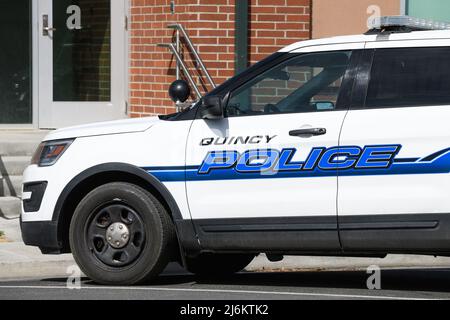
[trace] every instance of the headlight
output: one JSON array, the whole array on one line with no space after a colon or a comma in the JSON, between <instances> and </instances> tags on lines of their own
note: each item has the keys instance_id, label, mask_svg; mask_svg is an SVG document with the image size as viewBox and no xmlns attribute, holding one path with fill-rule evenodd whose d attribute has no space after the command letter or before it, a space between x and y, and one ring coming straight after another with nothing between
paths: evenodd
<instances>
[{"instance_id":1,"label":"headlight","mask_svg":"<svg viewBox=\"0 0 450 320\"><path fill-rule=\"evenodd\" d=\"M32 158L31 164L36 164L42 167L45 166L50 166L54 165L57 161L67 149L74 140L73 138L69 140L62 140L43 142L40 144Z\"/></svg>"}]
</instances>

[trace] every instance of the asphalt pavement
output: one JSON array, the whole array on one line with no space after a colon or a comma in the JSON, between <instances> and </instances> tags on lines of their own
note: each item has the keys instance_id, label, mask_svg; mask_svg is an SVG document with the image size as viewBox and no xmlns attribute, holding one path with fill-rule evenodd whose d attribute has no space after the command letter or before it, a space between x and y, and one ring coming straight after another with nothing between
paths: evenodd
<instances>
[{"instance_id":1,"label":"asphalt pavement","mask_svg":"<svg viewBox=\"0 0 450 320\"><path fill-rule=\"evenodd\" d=\"M81 278L79 289L69 289L67 283L74 285L67 277L77 268L71 255L52 256L41 254L37 248L25 246L21 240L18 220L10 220L0 219L0 229L6 233L6 241L0 242L0 300L46 299L55 300L112 300L138 299L143 300L229 300L351 299L383 300L388 299L450 299L450 258L445 257L390 255L384 259L374 258L318 257L300 257L288 256L281 262L269 262L264 255L260 255L247 267L246 271L228 278L216 279L200 279L188 273L174 262L168 266L163 274L150 284L130 287L110 287L98 285L86 278ZM368 290L367 285L369 275L366 270L369 265L378 266L381 270L379 281L382 290Z\"/></svg>"},{"instance_id":2,"label":"asphalt pavement","mask_svg":"<svg viewBox=\"0 0 450 320\"><path fill-rule=\"evenodd\" d=\"M429 299L446 300L450 299L450 269L431 268L425 269L399 269L381 270L380 282L381 290L367 290L366 282L369 275L364 271L302 271L280 272L244 272L225 279L200 279L175 268L170 268L150 284L135 286L118 287L97 285L88 279L82 277L79 289L67 287L68 278L64 277L37 279L0 281L0 300L18 299L81 300L221 300L306 300L333 300L337 299L352 300L400 300ZM76 282L68 281L72 287Z\"/></svg>"}]
</instances>

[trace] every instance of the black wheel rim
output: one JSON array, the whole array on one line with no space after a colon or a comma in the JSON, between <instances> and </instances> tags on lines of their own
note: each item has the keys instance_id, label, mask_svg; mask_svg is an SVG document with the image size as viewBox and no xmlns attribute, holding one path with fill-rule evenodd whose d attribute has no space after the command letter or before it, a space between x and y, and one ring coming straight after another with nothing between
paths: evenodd
<instances>
[{"instance_id":1,"label":"black wheel rim","mask_svg":"<svg viewBox=\"0 0 450 320\"><path fill-rule=\"evenodd\" d=\"M106 205L95 211L91 215L92 218L88 221L86 232L86 238L89 249L95 257L107 266L116 267L124 267L130 265L140 256L143 251L145 240L145 231L144 224L139 214L133 208L122 202L115 202ZM114 228L118 232L111 232Z\"/></svg>"}]
</instances>

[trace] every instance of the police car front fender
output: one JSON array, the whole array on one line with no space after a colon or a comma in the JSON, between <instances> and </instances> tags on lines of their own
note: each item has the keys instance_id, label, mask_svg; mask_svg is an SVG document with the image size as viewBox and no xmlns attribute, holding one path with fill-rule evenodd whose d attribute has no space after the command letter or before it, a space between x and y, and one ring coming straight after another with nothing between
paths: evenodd
<instances>
[{"instance_id":1,"label":"police car front fender","mask_svg":"<svg viewBox=\"0 0 450 320\"><path fill-rule=\"evenodd\" d=\"M179 247L182 251L182 257L184 257L183 248L187 246L195 250L198 244L195 240L195 231L191 221L183 220L182 215L176 202L169 190L156 178L148 172L136 166L124 163L105 163L90 168L82 172L73 178L66 186L61 193L56 203L52 218L52 221L58 225L58 240L65 248L64 252L68 250L68 240L66 238L74 209L79 202L85 195L96 187L106 183L116 181L139 182L148 187L149 191L156 192L155 196L163 199L170 210L170 214L175 225L178 241L184 245Z\"/></svg>"}]
</instances>

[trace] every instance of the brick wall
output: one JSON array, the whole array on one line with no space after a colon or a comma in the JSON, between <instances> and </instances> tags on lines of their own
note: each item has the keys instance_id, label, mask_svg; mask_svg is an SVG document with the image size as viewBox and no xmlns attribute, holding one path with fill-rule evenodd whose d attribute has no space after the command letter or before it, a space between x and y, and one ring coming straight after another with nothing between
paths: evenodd
<instances>
[{"instance_id":1,"label":"brick wall","mask_svg":"<svg viewBox=\"0 0 450 320\"><path fill-rule=\"evenodd\" d=\"M292 43L310 38L310 0L251 0L250 3L249 43L250 47L250 63L254 63L262 59L268 55Z\"/></svg>"},{"instance_id":2,"label":"brick wall","mask_svg":"<svg viewBox=\"0 0 450 320\"><path fill-rule=\"evenodd\" d=\"M77 93L77 98L84 101L110 101L111 97L111 83L110 79L111 75L110 16L110 2L106 0L80 0L71 2L80 6L83 13L83 22L87 27L77 30L73 30L75 46L72 53L75 76L74 83Z\"/></svg>"},{"instance_id":3,"label":"brick wall","mask_svg":"<svg viewBox=\"0 0 450 320\"><path fill-rule=\"evenodd\" d=\"M175 22L183 24L195 44L213 79L219 84L234 75L234 38L235 0L175 0L175 14L170 13L170 0L131 0L130 47L130 113L133 118L155 114L166 114L174 111L174 105L167 95L168 86L175 80L175 61L168 49L157 47L156 43L170 43L174 34L173 30L167 29L166 25ZM253 63L291 43L310 38L310 0L251 0L249 16L249 62ZM186 48L183 53L184 58L201 89L211 89L204 76L197 71Z\"/></svg>"}]
</instances>

